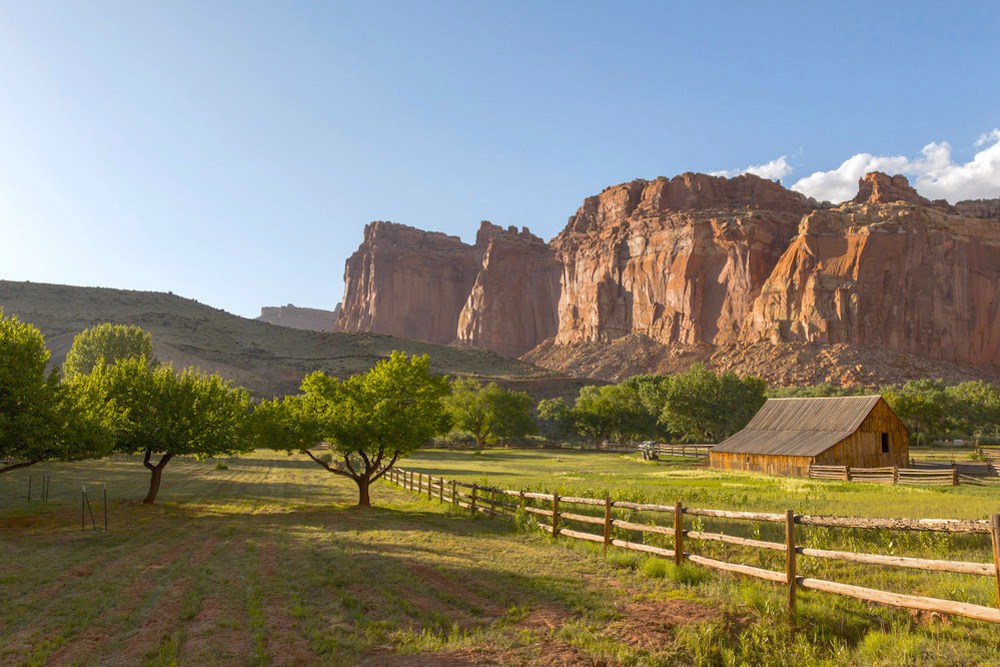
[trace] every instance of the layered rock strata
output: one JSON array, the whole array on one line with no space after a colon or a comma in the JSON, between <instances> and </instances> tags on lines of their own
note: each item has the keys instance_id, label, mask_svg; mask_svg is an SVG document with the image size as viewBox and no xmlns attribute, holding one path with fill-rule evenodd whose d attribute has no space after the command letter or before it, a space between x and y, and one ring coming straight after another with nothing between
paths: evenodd
<instances>
[{"instance_id":1,"label":"layered rock strata","mask_svg":"<svg viewBox=\"0 0 1000 667\"><path fill-rule=\"evenodd\" d=\"M597 360L599 346L629 340L614 348L632 357L622 364L635 371L647 356L649 370L700 360L725 366L764 365L765 349L790 362L779 367L796 368L795 359L822 361L827 377L847 383L871 380L851 359L881 360L878 354L853 355L850 349L878 350L912 359L929 359L981 369L1000 370L1000 199L949 203L922 198L903 177L873 173L860 180L857 198L841 205L822 204L752 174L729 179L689 173L675 177L625 182L587 199L556 238L547 244L527 231L482 224L475 243L389 223L369 224L361 247L347 263L344 306L336 327L341 330L368 330L435 342L461 342L509 355L528 353L527 359L566 370L565 363ZM822 347L839 350L832 358ZM602 368L614 361L601 357Z\"/></svg>"}]
</instances>

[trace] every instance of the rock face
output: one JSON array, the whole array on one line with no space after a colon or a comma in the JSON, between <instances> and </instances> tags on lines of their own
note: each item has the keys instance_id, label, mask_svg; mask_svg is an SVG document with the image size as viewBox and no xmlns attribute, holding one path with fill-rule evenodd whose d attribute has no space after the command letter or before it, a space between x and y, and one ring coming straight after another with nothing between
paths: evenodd
<instances>
[{"instance_id":1,"label":"rock face","mask_svg":"<svg viewBox=\"0 0 1000 667\"><path fill-rule=\"evenodd\" d=\"M737 339L759 290L796 232L801 216L813 208L808 199L773 182L750 175L729 179L689 173L671 179L641 180L609 188L596 197L588 198L553 243L563 267L557 344L613 340L636 332L662 343L693 345L703 343L724 344Z\"/></svg>"},{"instance_id":2,"label":"rock face","mask_svg":"<svg viewBox=\"0 0 1000 667\"><path fill-rule=\"evenodd\" d=\"M370 331L415 340L437 343L449 343L455 340L459 315L475 281L480 260L476 248L463 243L458 237L431 232L389 222L377 221L366 226L362 246L347 260L345 272L345 290L341 313L335 325L336 331Z\"/></svg>"},{"instance_id":3,"label":"rock face","mask_svg":"<svg viewBox=\"0 0 1000 667\"><path fill-rule=\"evenodd\" d=\"M857 198L838 206L822 204L752 174L731 179L688 173L676 177L625 182L586 199L559 235L547 244L527 231L482 224L475 244L390 223L373 223L366 228L364 243L347 263L344 307L336 329L373 331L434 342L458 342L524 358L544 366L614 379L618 369L673 371L697 361L792 382L818 378L846 384L888 381L931 372L954 378L1000 376L1000 199L949 203L922 198L903 177L873 173L860 180Z\"/></svg>"},{"instance_id":4,"label":"rock face","mask_svg":"<svg viewBox=\"0 0 1000 667\"><path fill-rule=\"evenodd\" d=\"M1000 220L1000 199L979 199L977 200L968 200L960 201L955 204L955 210L960 214L964 216L981 218L985 219Z\"/></svg>"},{"instance_id":5,"label":"rock face","mask_svg":"<svg viewBox=\"0 0 1000 667\"><path fill-rule=\"evenodd\" d=\"M989 220L957 216L939 207L917 206L898 200L888 204L846 204L832 210L812 212L803 219L798 232L755 301L748 339L761 338L775 343L793 341L885 347L895 351L944 360L1000 367L1000 226Z\"/></svg>"},{"instance_id":6,"label":"rock face","mask_svg":"<svg viewBox=\"0 0 1000 667\"><path fill-rule=\"evenodd\" d=\"M505 230L483 222L475 245L485 249L477 277L459 317L457 337L460 342L493 351L506 356L519 356L556 334L561 266L551 248L541 239L524 228L520 233L513 228Z\"/></svg>"},{"instance_id":7,"label":"rock face","mask_svg":"<svg viewBox=\"0 0 1000 667\"><path fill-rule=\"evenodd\" d=\"M344 306L334 328L339 331L372 331L409 339L438 343L460 342L515 357L556 333L555 306L558 300L559 267L550 248L527 229L503 228L484 221L472 246L455 237L388 222L375 222L367 225L361 247L346 261Z\"/></svg>"},{"instance_id":8,"label":"rock face","mask_svg":"<svg viewBox=\"0 0 1000 667\"><path fill-rule=\"evenodd\" d=\"M261 307L261 315L256 319L275 325L298 329L317 331L332 331L336 320L340 313L340 303L333 311L311 308L302 308L289 304L285 306L271 307Z\"/></svg>"}]
</instances>

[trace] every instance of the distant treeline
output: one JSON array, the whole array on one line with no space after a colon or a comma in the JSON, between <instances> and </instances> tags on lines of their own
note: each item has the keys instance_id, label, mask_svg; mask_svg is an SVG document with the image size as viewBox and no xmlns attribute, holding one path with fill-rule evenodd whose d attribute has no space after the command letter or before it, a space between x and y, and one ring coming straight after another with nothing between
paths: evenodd
<instances>
[{"instance_id":1,"label":"distant treeline","mask_svg":"<svg viewBox=\"0 0 1000 667\"><path fill-rule=\"evenodd\" d=\"M977 439L985 443L997 444L1000 433L1000 386L979 380L950 385L941 380L922 379L910 381L900 385L886 385L877 390L888 402L910 431L911 443L923 444L950 439ZM872 393L872 390L845 388L824 383L818 385L799 388L783 388L772 390L771 395L778 397L817 396L836 396Z\"/></svg>"},{"instance_id":2,"label":"distant treeline","mask_svg":"<svg viewBox=\"0 0 1000 667\"><path fill-rule=\"evenodd\" d=\"M908 427L914 445L956 438L979 440L988 444L1000 441L1000 386L977 380L950 386L939 380L920 380L878 388L844 388L825 383L809 387L768 389L764 381L753 376L740 377L732 373L717 374L698 364L677 375L638 375L614 385L582 387L574 401L558 398L541 400L532 413L528 394L504 391L493 384L482 387L471 381L459 381L448 401L455 427L442 442L483 445L515 441L533 435L552 442L614 443L635 443L647 440L684 443L717 443L743 428L769 397L836 396L881 393Z\"/></svg>"}]
</instances>

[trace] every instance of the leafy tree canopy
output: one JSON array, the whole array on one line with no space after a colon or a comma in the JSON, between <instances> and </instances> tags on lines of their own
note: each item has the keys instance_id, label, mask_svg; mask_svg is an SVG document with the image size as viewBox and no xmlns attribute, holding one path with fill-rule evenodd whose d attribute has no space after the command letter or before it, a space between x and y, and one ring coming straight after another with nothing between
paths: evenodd
<instances>
[{"instance_id":1,"label":"leafy tree canopy","mask_svg":"<svg viewBox=\"0 0 1000 667\"><path fill-rule=\"evenodd\" d=\"M153 363L152 337L149 333L137 326L103 323L82 332L76 336L63 364L63 375L70 379L77 375L88 375L99 365L109 366L122 359L145 359L149 365Z\"/></svg>"},{"instance_id":2,"label":"leafy tree canopy","mask_svg":"<svg viewBox=\"0 0 1000 667\"><path fill-rule=\"evenodd\" d=\"M103 456L111 446L104 407L89 401L86 396L59 382L58 373L46 371L50 354L38 329L13 317L4 317L0 310L0 461L0 472L10 471L46 460L70 461Z\"/></svg>"},{"instance_id":3,"label":"leafy tree canopy","mask_svg":"<svg viewBox=\"0 0 1000 667\"><path fill-rule=\"evenodd\" d=\"M370 506L369 485L385 474L399 459L407 456L435 436L449 431L450 421L443 400L450 390L447 378L433 375L429 372L429 358L396 351L367 372L341 381L318 372L309 375L302 382L301 395L263 403L256 409L254 422L258 441L271 448L302 452L330 472L352 479L359 487L359 506ZM312 451L323 442L327 442L334 455L329 459Z\"/></svg>"},{"instance_id":4,"label":"leafy tree canopy","mask_svg":"<svg viewBox=\"0 0 1000 667\"><path fill-rule=\"evenodd\" d=\"M88 376L78 376L76 383L94 399L104 401L113 413L115 448L119 452L144 454L144 464L151 472L150 488L144 502L153 504L158 493L163 469L172 458L179 455L190 455L199 458L233 454L251 450L253 445L249 430L250 398L247 390L234 386L217 375L207 375L193 368L175 374L171 365L150 366L146 357L121 359L111 366L97 365ZM161 456L157 462L150 461L155 453Z\"/></svg>"},{"instance_id":5,"label":"leafy tree canopy","mask_svg":"<svg viewBox=\"0 0 1000 667\"><path fill-rule=\"evenodd\" d=\"M455 428L472 433L479 447L495 443L501 439L521 437L535 432L536 426L531 416L531 398L526 392L513 392L502 389L494 382L482 385L472 379L460 379L453 382L451 393L444 401Z\"/></svg>"}]
</instances>

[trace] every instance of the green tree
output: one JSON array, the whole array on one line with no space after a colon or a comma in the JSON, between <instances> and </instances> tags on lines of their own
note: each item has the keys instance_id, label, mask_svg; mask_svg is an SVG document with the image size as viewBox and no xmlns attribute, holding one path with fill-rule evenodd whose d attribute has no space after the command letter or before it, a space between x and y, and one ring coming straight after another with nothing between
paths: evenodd
<instances>
[{"instance_id":1,"label":"green tree","mask_svg":"<svg viewBox=\"0 0 1000 667\"><path fill-rule=\"evenodd\" d=\"M483 386L471 379L460 379L453 382L451 394L445 398L445 404L455 429L467 431L474 436L478 447L496 443L500 439L524 436L534 432L536 427L530 413L531 399L527 393L506 391L493 382Z\"/></svg>"},{"instance_id":2,"label":"green tree","mask_svg":"<svg viewBox=\"0 0 1000 667\"><path fill-rule=\"evenodd\" d=\"M0 474L48 460L70 461L103 456L109 451L110 439L103 406L89 401L87 396L60 382L57 373L46 371L50 354L38 329L13 317L4 317L0 309L0 461Z\"/></svg>"},{"instance_id":3,"label":"green tree","mask_svg":"<svg viewBox=\"0 0 1000 667\"><path fill-rule=\"evenodd\" d=\"M176 456L188 455L200 459L249 451L254 445L249 429L250 402L249 393L216 375L207 375L193 368L175 374L170 365L151 366L145 357L119 359L114 365L96 365L89 375L77 377L76 381L89 395L105 402L113 412L115 448L119 452L143 455L143 464L150 472L150 485L143 503L154 504L160 487L164 467Z\"/></svg>"},{"instance_id":4,"label":"green tree","mask_svg":"<svg viewBox=\"0 0 1000 667\"><path fill-rule=\"evenodd\" d=\"M575 429L574 416L572 410L567 404L563 397L543 399L538 403L536 410L539 422L539 429L545 437L551 440L565 440L575 435Z\"/></svg>"},{"instance_id":5,"label":"green tree","mask_svg":"<svg viewBox=\"0 0 1000 667\"><path fill-rule=\"evenodd\" d=\"M899 387L894 386L883 388L881 392L886 400L910 431L912 437L918 442L929 442L947 437L948 433L948 422L953 406L945 384L942 380L921 379L909 381Z\"/></svg>"},{"instance_id":6,"label":"green tree","mask_svg":"<svg viewBox=\"0 0 1000 667\"><path fill-rule=\"evenodd\" d=\"M945 390L951 407L949 419L949 429L962 435L974 436L998 434L1000 427L1000 387L980 380L975 380L948 387Z\"/></svg>"},{"instance_id":7,"label":"green tree","mask_svg":"<svg viewBox=\"0 0 1000 667\"><path fill-rule=\"evenodd\" d=\"M88 375L99 365L112 365L120 359L145 359L149 365L153 363L152 339L150 334L137 326L103 323L85 330L76 336L63 364L63 374L69 380L78 375Z\"/></svg>"},{"instance_id":8,"label":"green tree","mask_svg":"<svg viewBox=\"0 0 1000 667\"><path fill-rule=\"evenodd\" d=\"M443 400L449 392L448 379L430 374L428 357L415 355L409 358L403 353L394 350L389 359L381 361L367 372L341 381L318 372L309 375L302 382L300 395L266 403L255 421L258 443L272 437L269 447L303 453L329 472L349 478L357 484L359 492L358 506L370 506L370 484L382 477L401 458L408 456L435 436L449 431L450 421ZM324 441L328 443L336 458L328 459L311 451Z\"/></svg>"},{"instance_id":9,"label":"green tree","mask_svg":"<svg viewBox=\"0 0 1000 667\"><path fill-rule=\"evenodd\" d=\"M718 442L744 427L765 402L766 382L753 376L741 378L732 373L717 375L700 364L695 364L685 372L672 377L667 393L666 400L660 420L679 439L686 442Z\"/></svg>"},{"instance_id":10,"label":"green tree","mask_svg":"<svg viewBox=\"0 0 1000 667\"><path fill-rule=\"evenodd\" d=\"M655 419L648 414L640 397L637 385L626 381L618 385L594 386L582 387L574 404L573 415L577 431L583 436L597 442L608 440L623 442L646 438L655 430Z\"/></svg>"}]
</instances>

